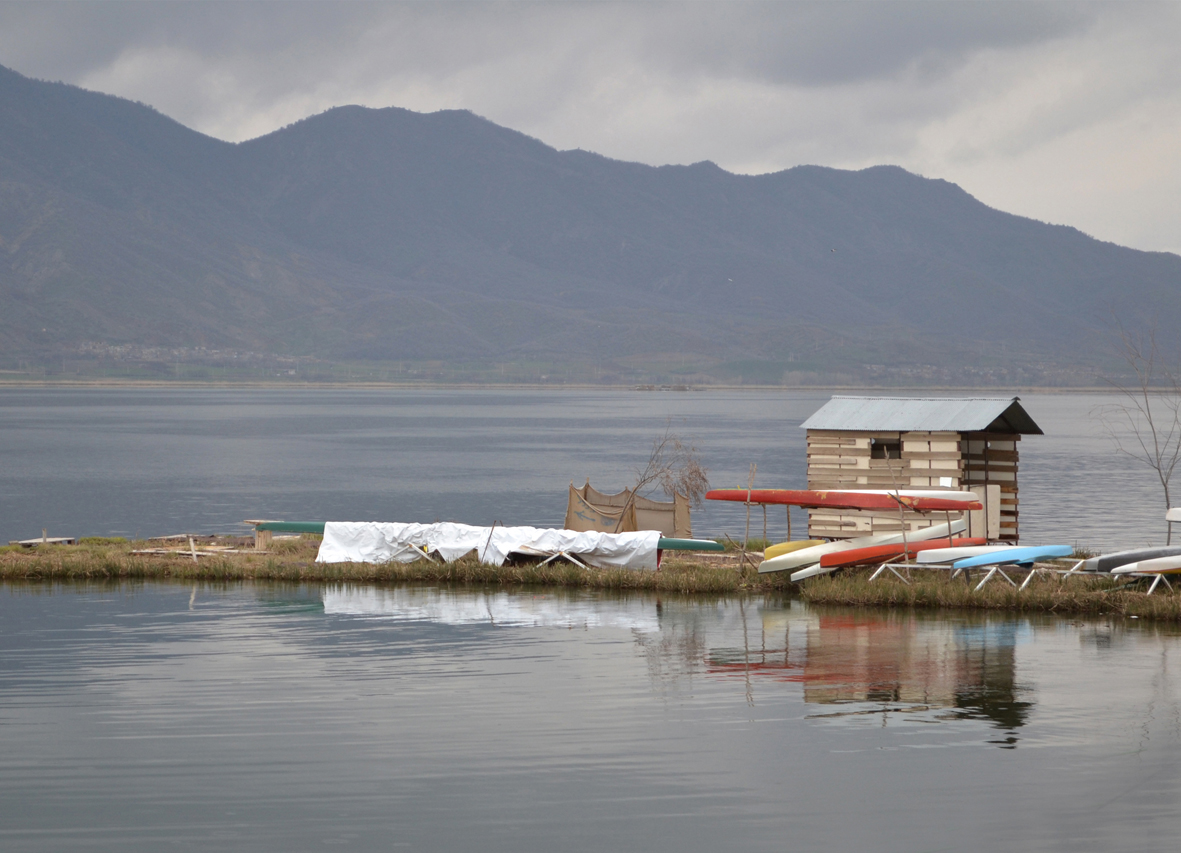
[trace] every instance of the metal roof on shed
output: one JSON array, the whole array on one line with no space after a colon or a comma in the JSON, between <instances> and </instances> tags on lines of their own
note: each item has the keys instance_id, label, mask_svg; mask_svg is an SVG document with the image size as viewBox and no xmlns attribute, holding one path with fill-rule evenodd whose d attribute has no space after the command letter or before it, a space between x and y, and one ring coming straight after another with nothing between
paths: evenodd
<instances>
[{"instance_id":1,"label":"metal roof on shed","mask_svg":"<svg viewBox=\"0 0 1181 853\"><path fill-rule=\"evenodd\" d=\"M835 396L800 426L805 429L859 431L921 431L1000 432L1039 435L1044 433L1022 407L1018 397L1006 398L912 398Z\"/></svg>"}]
</instances>

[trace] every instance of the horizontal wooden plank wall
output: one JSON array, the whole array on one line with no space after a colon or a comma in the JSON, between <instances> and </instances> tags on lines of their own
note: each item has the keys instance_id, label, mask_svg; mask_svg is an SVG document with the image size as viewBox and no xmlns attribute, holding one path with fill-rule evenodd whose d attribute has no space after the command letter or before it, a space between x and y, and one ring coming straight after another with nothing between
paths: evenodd
<instances>
[{"instance_id":1,"label":"horizontal wooden plank wall","mask_svg":"<svg viewBox=\"0 0 1181 853\"><path fill-rule=\"evenodd\" d=\"M866 432L809 430L807 437L808 489L969 489L996 482L1001 488L1001 539L1017 542L1017 435L974 433L964 436L956 432ZM924 514L911 512L847 513L831 510L809 509L809 536L815 538L844 538L899 531L904 523L911 529L947 522L946 513ZM872 458L872 440L899 444L901 458Z\"/></svg>"},{"instance_id":2,"label":"horizontal wooden plank wall","mask_svg":"<svg viewBox=\"0 0 1181 853\"><path fill-rule=\"evenodd\" d=\"M1019 539L1018 472L1018 442L1022 436L1018 434L986 433L967 433L963 435L964 453L964 488L969 489L986 484L998 484L1001 493L1000 538L1005 541L1016 543Z\"/></svg>"},{"instance_id":3,"label":"horizontal wooden plank wall","mask_svg":"<svg viewBox=\"0 0 1181 853\"><path fill-rule=\"evenodd\" d=\"M807 437L808 488L822 490L828 489L959 488L961 470L959 434L954 432L857 432L810 430ZM843 513L838 510L809 509L809 537L843 538L900 531L904 522L910 530L947 521L945 514L931 515L909 512L863 512ZM876 440L898 444L902 458L872 458L872 442Z\"/></svg>"}]
</instances>

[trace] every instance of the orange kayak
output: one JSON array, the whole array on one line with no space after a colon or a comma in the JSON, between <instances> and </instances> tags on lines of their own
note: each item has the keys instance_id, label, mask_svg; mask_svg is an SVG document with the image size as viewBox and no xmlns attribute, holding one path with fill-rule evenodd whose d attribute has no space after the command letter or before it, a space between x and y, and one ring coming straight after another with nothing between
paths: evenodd
<instances>
[{"instance_id":1,"label":"orange kayak","mask_svg":"<svg viewBox=\"0 0 1181 853\"><path fill-rule=\"evenodd\" d=\"M820 559L820 566L824 568L837 568L868 564L875 564L912 556L921 551L941 548L984 545L987 540L981 537L960 537L953 539L939 539L912 543L906 548L901 543L873 546L848 550L822 555Z\"/></svg>"}]
</instances>

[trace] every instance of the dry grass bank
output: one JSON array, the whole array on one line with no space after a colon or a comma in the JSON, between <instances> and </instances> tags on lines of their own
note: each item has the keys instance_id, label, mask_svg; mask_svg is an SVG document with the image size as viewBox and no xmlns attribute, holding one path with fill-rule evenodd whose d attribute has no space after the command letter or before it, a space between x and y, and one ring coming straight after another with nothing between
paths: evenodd
<instances>
[{"instance_id":1,"label":"dry grass bank","mask_svg":"<svg viewBox=\"0 0 1181 853\"><path fill-rule=\"evenodd\" d=\"M448 564L423 560L409 564L315 564L318 538L276 539L269 552L199 556L197 563L186 552L164 555L134 555L130 552L161 543L85 540L77 546L0 547L0 581L173 580L356 583L429 583L480 586L539 586L716 594L784 592L813 603L867 607L980 609L1071 614L1117 614L1181 623L1181 590L1172 593L1161 587L1151 597L1144 594L1145 585L1127 586L1109 579L1076 576L1065 580L1038 577L1022 592L996 579L978 592L961 578L953 581L946 572L914 571L909 586L887 574L870 583L868 571L816 577L797 587L785 573L758 576L750 562L743 573L739 553L670 556L659 572L584 569L567 563L485 566L468 557ZM249 547L247 541L222 541L202 545Z\"/></svg>"},{"instance_id":2,"label":"dry grass bank","mask_svg":"<svg viewBox=\"0 0 1181 853\"><path fill-rule=\"evenodd\" d=\"M544 566L526 564L497 567L479 564L473 557L446 564L424 560L408 564L315 564L318 539L276 540L267 554L247 553L201 556L195 561L185 552L166 555L133 555L131 551L156 546L160 543L83 542L75 546L49 546L26 549L14 547L0 548L0 579L32 581L44 580L159 579L222 581L244 580L377 583L418 582L475 585L530 585L700 593L765 592L786 589L792 585L785 575L758 576L749 564L744 578L737 555L706 560L666 559L660 572L619 570L587 570L559 560Z\"/></svg>"},{"instance_id":3,"label":"dry grass bank","mask_svg":"<svg viewBox=\"0 0 1181 853\"><path fill-rule=\"evenodd\" d=\"M1145 595L1146 583L1128 585L1120 581L1092 576L1073 576L1069 578L1038 576L1022 591L996 578L979 591L974 591L975 581L968 583L961 577L953 580L947 571L913 571L909 585L887 574L869 583L869 572L815 577L803 583L797 592L801 598L812 603L900 608L962 608L1069 614L1115 614L1170 621L1181 621L1181 591L1171 592L1162 585L1150 596ZM1012 573L1023 580L1025 572Z\"/></svg>"}]
</instances>

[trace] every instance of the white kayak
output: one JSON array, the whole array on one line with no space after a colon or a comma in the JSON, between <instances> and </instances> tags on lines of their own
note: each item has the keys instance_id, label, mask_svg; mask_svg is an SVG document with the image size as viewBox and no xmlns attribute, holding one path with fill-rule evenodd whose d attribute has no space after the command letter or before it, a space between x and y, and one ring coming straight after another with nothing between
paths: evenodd
<instances>
[{"instance_id":1,"label":"white kayak","mask_svg":"<svg viewBox=\"0 0 1181 853\"><path fill-rule=\"evenodd\" d=\"M1112 568L1111 574L1166 574L1181 573L1181 556L1176 555L1144 560Z\"/></svg>"},{"instance_id":2,"label":"white kayak","mask_svg":"<svg viewBox=\"0 0 1181 853\"><path fill-rule=\"evenodd\" d=\"M904 542L901 532L841 540L794 551L763 562L759 567L759 573L765 573L803 569L811 574L796 571L791 580L796 581L818 574L835 571L836 567L818 567L819 559L825 554L878 545L894 544ZM945 537L963 531L967 526L963 518L951 522L907 532L906 542L916 542Z\"/></svg>"},{"instance_id":3,"label":"white kayak","mask_svg":"<svg viewBox=\"0 0 1181 853\"><path fill-rule=\"evenodd\" d=\"M836 570L835 567L824 567L818 563L807 568L793 572L790 578L791 581L797 583L812 577L824 574L829 574ZM894 544L888 542L878 543L879 544Z\"/></svg>"},{"instance_id":4,"label":"white kayak","mask_svg":"<svg viewBox=\"0 0 1181 853\"><path fill-rule=\"evenodd\" d=\"M1090 558L1085 560L1081 570L1086 572L1113 573L1116 568L1130 564L1161 558L1181 556L1181 546L1158 546L1133 549L1105 554Z\"/></svg>"},{"instance_id":5,"label":"white kayak","mask_svg":"<svg viewBox=\"0 0 1181 853\"><path fill-rule=\"evenodd\" d=\"M971 491L921 490L910 489L888 490L872 490L851 488L839 489L817 490L832 493L865 494L870 495L897 495L901 497L916 498L928 498L963 502L980 501L980 497Z\"/></svg>"},{"instance_id":6,"label":"white kayak","mask_svg":"<svg viewBox=\"0 0 1181 853\"><path fill-rule=\"evenodd\" d=\"M985 546L974 546L952 547L922 551L915 555L915 562L922 564L935 564L950 563L960 559L991 553L1013 547L1006 545L987 545Z\"/></svg>"}]
</instances>

